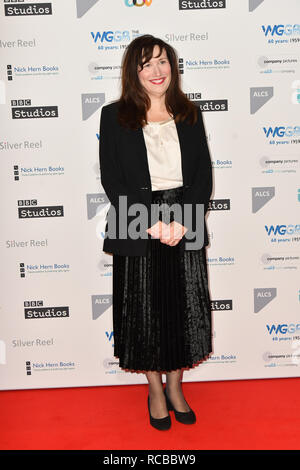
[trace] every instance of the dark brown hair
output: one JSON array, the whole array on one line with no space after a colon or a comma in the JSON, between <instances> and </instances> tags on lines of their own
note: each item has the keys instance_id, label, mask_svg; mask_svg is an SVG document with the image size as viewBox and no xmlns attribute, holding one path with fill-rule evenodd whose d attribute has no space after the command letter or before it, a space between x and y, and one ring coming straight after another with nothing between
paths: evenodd
<instances>
[{"instance_id":1,"label":"dark brown hair","mask_svg":"<svg viewBox=\"0 0 300 470\"><path fill-rule=\"evenodd\" d=\"M186 120L191 124L195 123L197 119L197 108L186 96L181 89L179 69L178 68L178 58L175 49L162 40L149 34L137 37L129 44L124 53L122 61L122 71L121 80L122 88L119 106L118 118L121 125L131 129L136 129L147 124L146 114L151 105L150 100L147 94L139 80L138 73L138 67L143 67L152 57L155 44L159 47L159 56L165 49L171 68L171 81L166 93L165 102L167 111L174 116L176 122Z\"/></svg>"}]
</instances>

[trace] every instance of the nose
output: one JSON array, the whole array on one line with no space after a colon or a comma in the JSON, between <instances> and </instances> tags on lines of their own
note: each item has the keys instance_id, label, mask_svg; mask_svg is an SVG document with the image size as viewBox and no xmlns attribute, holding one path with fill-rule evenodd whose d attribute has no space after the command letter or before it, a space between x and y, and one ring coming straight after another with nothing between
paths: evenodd
<instances>
[{"instance_id":1,"label":"nose","mask_svg":"<svg viewBox=\"0 0 300 470\"><path fill-rule=\"evenodd\" d=\"M159 64L154 64L153 71L153 75L155 76L159 76L161 75L160 66Z\"/></svg>"}]
</instances>

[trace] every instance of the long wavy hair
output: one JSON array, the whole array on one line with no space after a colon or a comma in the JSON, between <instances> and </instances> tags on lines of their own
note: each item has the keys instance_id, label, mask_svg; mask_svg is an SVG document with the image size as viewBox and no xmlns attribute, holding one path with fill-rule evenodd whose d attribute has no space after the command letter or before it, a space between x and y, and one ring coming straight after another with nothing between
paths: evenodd
<instances>
[{"instance_id":1,"label":"long wavy hair","mask_svg":"<svg viewBox=\"0 0 300 470\"><path fill-rule=\"evenodd\" d=\"M148 34L135 38L128 46L125 51L122 59L121 92L118 109L118 118L121 125L131 129L137 129L144 126L147 122L146 115L151 105L150 98L139 80L138 73L139 67L143 68L144 64L148 62L153 56L153 50L156 45L159 47L159 56L165 49L171 68L171 79L170 84L166 92L165 100L166 108L169 114L173 114L175 122L186 120L191 124L195 123L197 119L197 108L186 96L181 89L180 77L178 65L178 58L175 49L161 39Z\"/></svg>"}]
</instances>

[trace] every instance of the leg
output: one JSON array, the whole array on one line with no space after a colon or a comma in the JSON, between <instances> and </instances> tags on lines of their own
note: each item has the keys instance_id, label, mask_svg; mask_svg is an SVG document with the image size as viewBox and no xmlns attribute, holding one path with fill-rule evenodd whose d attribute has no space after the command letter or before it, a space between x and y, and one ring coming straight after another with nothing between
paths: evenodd
<instances>
[{"instance_id":1,"label":"leg","mask_svg":"<svg viewBox=\"0 0 300 470\"><path fill-rule=\"evenodd\" d=\"M161 375L161 372L153 371L146 371L146 376L149 383L150 412L153 418L162 418L168 416L168 412L164 395L163 391L163 387Z\"/></svg>"},{"instance_id":2,"label":"leg","mask_svg":"<svg viewBox=\"0 0 300 470\"><path fill-rule=\"evenodd\" d=\"M183 373L182 369L177 369L176 371L166 372L166 391L169 398L176 410L182 412L188 412L190 409L184 398L184 396L181 387L181 382Z\"/></svg>"}]
</instances>

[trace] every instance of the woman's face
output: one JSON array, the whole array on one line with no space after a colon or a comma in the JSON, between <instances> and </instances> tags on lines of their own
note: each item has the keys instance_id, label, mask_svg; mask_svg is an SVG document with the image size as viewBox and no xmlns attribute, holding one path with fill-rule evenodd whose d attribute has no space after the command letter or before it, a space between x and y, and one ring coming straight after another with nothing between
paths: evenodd
<instances>
[{"instance_id":1,"label":"woman's face","mask_svg":"<svg viewBox=\"0 0 300 470\"><path fill-rule=\"evenodd\" d=\"M153 49L153 55L149 62L148 62L143 65L143 69L138 68L138 75L140 82L150 97L157 97L161 96L165 94L169 86L171 79L171 68L165 49L162 49L161 55L157 57L159 53L159 46L155 45Z\"/></svg>"}]
</instances>

